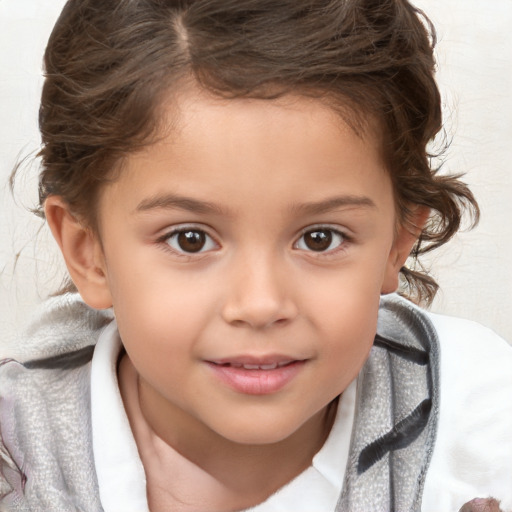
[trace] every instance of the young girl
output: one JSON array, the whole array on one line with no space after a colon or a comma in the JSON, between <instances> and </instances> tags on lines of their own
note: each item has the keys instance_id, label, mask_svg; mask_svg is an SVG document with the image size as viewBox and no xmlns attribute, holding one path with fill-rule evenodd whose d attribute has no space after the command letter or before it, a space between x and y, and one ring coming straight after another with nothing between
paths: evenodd
<instances>
[{"instance_id":1,"label":"young girl","mask_svg":"<svg viewBox=\"0 0 512 512\"><path fill-rule=\"evenodd\" d=\"M512 505L512 350L502 339L474 323L432 315L394 294L402 277L402 291L416 301L431 299L437 285L414 264L415 257L444 243L457 231L464 207L477 211L472 194L456 178L441 176L430 168L426 145L441 128L439 93L433 78L433 31L426 18L405 0L118 0L69 0L54 30L45 55L46 77L39 116L42 136L41 208L62 251L73 283L66 292L46 302L28 331L26 343L33 356L22 362L4 361L0 371L0 510L25 511L330 511L483 510L487 497L496 496L504 510ZM404 265L412 253L412 268Z\"/></svg>"}]
</instances>

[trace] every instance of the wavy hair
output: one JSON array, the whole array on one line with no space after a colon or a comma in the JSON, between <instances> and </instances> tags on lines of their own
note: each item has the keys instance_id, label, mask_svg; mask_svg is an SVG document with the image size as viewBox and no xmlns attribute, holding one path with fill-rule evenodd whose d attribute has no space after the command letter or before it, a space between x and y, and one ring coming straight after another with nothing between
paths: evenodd
<instances>
[{"instance_id":1,"label":"wavy hair","mask_svg":"<svg viewBox=\"0 0 512 512\"><path fill-rule=\"evenodd\" d=\"M45 80L40 108L41 156L42 168L39 181L40 213L48 195L60 195L75 213L95 227L97 192L104 182L114 179L124 157L153 141L159 129L159 106L168 92L191 78L206 90L227 98L246 97L273 99L288 93L301 94L325 100L358 132L364 131L369 119L376 120L381 132L387 169L391 177L400 222L408 223L412 205L422 205L431 209L431 215L411 255L412 268L401 268L403 292L415 301L430 302L438 285L416 262L418 256L447 242L459 228L464 210L468 209L476 223L479 212L474 196L458 176L445 176L432 167L427 147L442 127L440 96L434 77L435 30L426 16L406 0L69 0L54 28L45 53Z\"/></svg>"}]
</instances>

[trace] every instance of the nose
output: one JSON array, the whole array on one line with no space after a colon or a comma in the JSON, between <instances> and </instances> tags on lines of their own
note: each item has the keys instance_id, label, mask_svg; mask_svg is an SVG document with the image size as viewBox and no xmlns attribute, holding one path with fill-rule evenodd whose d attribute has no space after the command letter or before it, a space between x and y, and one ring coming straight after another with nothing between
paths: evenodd
<instances>
[{"instance_id":1,"label":"nose","mask_svg":"<svg viewBox=\"0 0 512 512\"><path fill-rule=\"evenodd\" d=\"M246 326L256 329L264 329L272 326L287 324L297 316L297 307L286 270L269 256L254 256L247 258L240 258L240 262L233 265L230 274L230 282L228 294L222 309L222 316L227 323L236 326Z\"/></svg>"}]
</instances>

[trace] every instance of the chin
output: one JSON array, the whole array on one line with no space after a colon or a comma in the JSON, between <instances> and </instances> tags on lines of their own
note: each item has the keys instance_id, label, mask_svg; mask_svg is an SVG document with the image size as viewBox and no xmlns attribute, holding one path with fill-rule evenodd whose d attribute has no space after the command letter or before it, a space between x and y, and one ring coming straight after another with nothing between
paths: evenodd
<instances>
[{"instance_id":1,"label":"chin","mask_svg":"<svg viewBox=\"0 0 512 512\"><path fill-rule=\"evenodd\" d=\"M225 426L217 431L221 436L234 443L246 445L270 445L279 443L289 438L300 429L303 423L297 422L276 421L276 417L269 421L259 420L252 415L247 421L234 423L227 428Z\"/></svg>"}]
</instances>

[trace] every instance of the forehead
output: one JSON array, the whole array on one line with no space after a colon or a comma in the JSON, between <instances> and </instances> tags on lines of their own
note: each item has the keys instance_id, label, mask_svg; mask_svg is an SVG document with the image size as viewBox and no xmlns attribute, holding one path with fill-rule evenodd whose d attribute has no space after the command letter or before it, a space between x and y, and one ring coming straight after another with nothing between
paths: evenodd
<instances>
[{"instance_id":1,"label":"forehead","mask_svg":"<svg viewBox=\"0 0 512 512\"><path fill-rule=\"evenodd\" d=\"M356 106L353 102L316 91L308 90L282 94L273 99L271 88L254 97L223 98L200 87L191 82L189 87L179 87L176 93L170 92L163 100L161 105L162 129L172 129L177 133L186 132L187 124L193 122L197 125L202 119L217 120L226 126L230 118L236 123L241 116L247 119L247 126L266 123L273 124L288 122L293 124L299 118L307 118L322 130L326 125L342 134L349 129L365 143L378 148L382 145L383 133L379 120L373 115ZM304 127L309 127L311 123L302 123ZM314 135L312 131L304 135Z\"/></svg>"},{"instance_id":2,"label":"forehead","mask_svg":"<svg viewBox=\"0 0 512 512\"><path fill-rule=\"evenodd\" d=\"M373 202L379 202L382 196L390 195L390 186L381 155L381 144L372 123L364 133L357 132L344 121L338 110L319 100L297 95L287 95L275 100L251 99L223 99L196 89L170 96L162 103L160 129L157 142L126 158L118 180L105 188L127 194L124 199L132 204L143 195L147 198L155 197L165 191L175 194L192 194L201 200L211 201L213 197L225 202L233 209L246 207L251 199L262 206L274 198L289 209L301 202L316 202L336 193L343 195L374 196Z\"/></svg>"}]
</instances>

